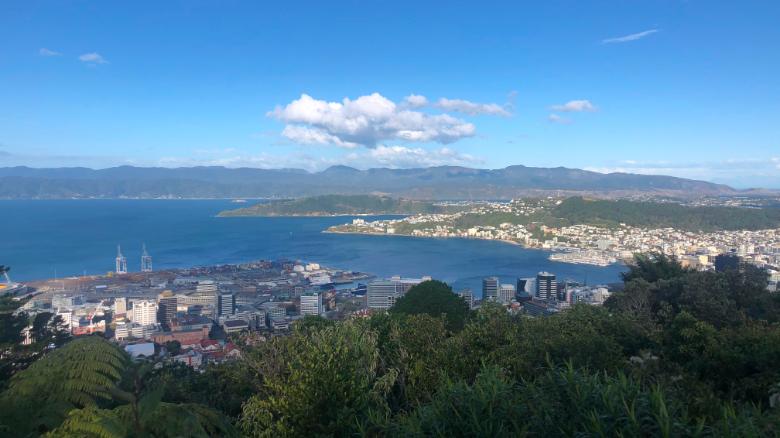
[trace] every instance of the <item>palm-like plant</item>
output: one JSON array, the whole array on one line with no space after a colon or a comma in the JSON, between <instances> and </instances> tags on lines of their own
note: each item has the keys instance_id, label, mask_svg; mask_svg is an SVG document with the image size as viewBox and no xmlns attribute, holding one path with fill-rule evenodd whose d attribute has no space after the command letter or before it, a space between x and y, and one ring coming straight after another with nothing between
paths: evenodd
<instances>
[{"instance_id":1,"label":"palm-like plant","mask_svg":"<svg viewBox=\"0 0 780 438\"><path fill-rule=\"evenodd\" d=\"M100 409L92 407L71 411L64 423L48 435L53 437L117 438L154 436L159 437L178 436L201 437L217 436L224 437L237 436L236 431L225 417L218 412L200 405L167 403L162 401L163 387L149 387L152 364L147 362L137 362L131 364L126 370L123 388L115 387L111 390L114 400L122 404L112 409Z\"/></svg>"},{"instance_id":2,"label":"palm-like plant","mask_svg":"<svg viewBox=\"0 0 780 438\"><path fill-rule=\"evenodd\" d=\"M14 375L9 384L9 388L0 395L0 418L4 424L13 426L15 431L31 433L49 430L60 424L70 410L84 407L96 406L101 402L109 402L112 398L111 389L119 380L129 360L126 354L116 346L101 338L95 337L88 337L75 340L47 354L24 370Z\"/></svg>"}]
</instances>

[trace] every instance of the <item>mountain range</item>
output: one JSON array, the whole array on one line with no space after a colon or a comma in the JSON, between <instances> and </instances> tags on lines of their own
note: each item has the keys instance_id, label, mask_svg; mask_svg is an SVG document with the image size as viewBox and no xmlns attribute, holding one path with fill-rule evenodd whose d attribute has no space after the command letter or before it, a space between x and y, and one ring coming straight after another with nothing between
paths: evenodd
<instances>
[{"instance_id":1,"label":"mountain range","mask_svg":"<svg viewBox=\"0 0 780 438\"><path fill-rule=\"evenodd\" d=\"M201 167L170 168L121 166L103 169L6 167L0 169L0 198L22 199L83 198L254 198L295 197L328 194L382 194L413 199L507 199L524 196L585 194L604 197L620 197L640 195L681 197L685 198L710 195L735 195L747 193L720 184L668 176L621 173L602 173L562 167L544 168L516 165L500 169L480 169L452 166L405 169L376 168L360 170L345 166L334 166L320 172L310 172L299 169L276 169Z\"/></svg>"}]
</instances>

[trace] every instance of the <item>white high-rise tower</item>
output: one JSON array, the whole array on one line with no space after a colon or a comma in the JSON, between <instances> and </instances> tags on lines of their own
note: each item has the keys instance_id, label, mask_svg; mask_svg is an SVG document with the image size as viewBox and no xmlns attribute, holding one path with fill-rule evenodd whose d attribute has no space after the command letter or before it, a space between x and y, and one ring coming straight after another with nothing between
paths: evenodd
<instances>
[{"instance_id":1,"label":"white high-rise tower","mask_svg":"<svg viewBox=\"0 0 780 438\"><path fill-rule=\"evenodd\" d=\"M115 272L118 274L127 274L127 263L126 259L122 254L120 244L117 247L117 256L115 260Z\"/></svg>"},{"instance_id":2,"label":"white high-rise tower","mask_svg":"<svg viewBox=\"0 0 780 438\"><path fill-rule=\"evenodd\" d=\"M148 254L144 243L142 247L141 266L141 271L144 272L152 272L152 257Z\"/></svg>"}]
</instances>

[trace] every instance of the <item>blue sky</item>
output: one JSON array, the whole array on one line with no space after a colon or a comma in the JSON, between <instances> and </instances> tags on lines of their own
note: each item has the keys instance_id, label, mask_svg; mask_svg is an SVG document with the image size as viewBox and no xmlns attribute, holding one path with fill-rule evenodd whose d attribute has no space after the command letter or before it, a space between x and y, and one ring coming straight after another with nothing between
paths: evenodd
<instances>
[{"instance_id":1,"label":"blue sky","mask_svg":"<svg viewBox=\"0 0 780 438\"><path fill-rule=\"evenodd\" d=\"M120 164L176 166L212 165L321 169L336 163L359 167L407 167L448 164L495 168L514 164L575 167L595 170L669 174L727 183L738 187L759 186L780 188L780 9L777 1L619 1L469 2L243 2L221 1L152 2L8 1L0 5L0 165L107 167Z\"/></svg>"}]
</instances>

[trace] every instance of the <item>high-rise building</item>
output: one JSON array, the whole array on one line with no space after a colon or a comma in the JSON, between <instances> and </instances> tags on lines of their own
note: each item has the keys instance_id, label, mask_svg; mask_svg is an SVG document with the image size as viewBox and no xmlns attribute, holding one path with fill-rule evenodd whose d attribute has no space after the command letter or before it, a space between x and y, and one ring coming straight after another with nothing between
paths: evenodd
<instances>
[{"instance_id":1,"label":"high-rise building","mask_svg":"<svg viewBox=\"0 0 780 438\"><path fill-rule=\"evenodd\" d=\"M323 310L322 295L318 292L307 292L300 296L300 315L320 315Z\"/></svg>"},{"instance_id":2,"label":"high-rise building","mask_svg":"<svg viewBox=\"0 0 780 438\"><path fill-rule=\"evenodd\" d=\"M504 304L510 304L515 297L516 291L515 285L511 284L501 284L500 288L499 293L498 301Z\"/></svg>"},{"instance_id":3,"label":"high-rise building","mask_svg":"<svg viewBox=\"0 0 780 438\"><path fill-rule=\"evenodd\" d=\"M118 274L127 274L127 263L126 259L122 254L120 244L117 247L117 256L115 259L115 272Z\"/></svg>"},{"instance_id":4,"label":"high-rise building","mask_svg":"<svg viewBox=\"0 0 780 438\"><path fill-rule=\"evenodd\" d=\"M132 318L132 322L136 323L142 326L157 325L157 312L158 310L156 302L151 300L132 300L133 307Z\"/></svg>"},{"instance_id":5,"label":"high-rise building","mask_svg":"<svg viewBox=\"0 0 780 438\"><path fill-rule=\"evenodd\" d=\"M482 282L482 301L496 301L498 298L499 288L500 286L498 277L485 277Z\"/></svg>"},{"instance_id":6,"label":"high-rise building","mask_svg":"<svg viewBox=\"0 0 780 438\"><path fill-rule=\"evenodd\" d=\"M518 278L517 281L516 288L516 292L520 293L521 292L526 292L526 288L528 284L528 279L524 278Z\"/></svg>"},{"instance_id":7,"label":"high-rise building","mask_svg":"<svg viewBox=\"0 0 780 438\"><path fill-rule=\"evenodd\" d=\"M548 272L538 272L536 279L536 288L535 295L537 299L546 300L555 299L557 295L557 285L556 276Z\"/></svg>"},{"instance_id":8,"label":"high-rise building","mask_svg":"<svg viewBox=\"0 0 780 438\"><path fill-rule=\"evenodd\" d=\"M152 257L148 254L144 243L142 246L141 267L141 271L144 272L152 272Z\"/></svg>"},{"instance_id":9,"label":"high-rise building","mask_svg":"<svg viewBox=\"0 0 780 438\"><path fill-rule=\"evenodd\" d=\"M172 320L175 318L177 310L177 298L170 289L161 293L158 298L158 321L168 329Z\"/></svg>"},{"instance_id":10,"label":"high-rise building","mask_svg":"<svg viewBox=\"0 0 780 438\"><path fill-rule=\"evenodd\" d=\"M369 283L367 287L367 305L370 309L381 310L387 310L395 304L396 299L402 296L415 285L432 279L429 277L424 277L420 279L409 279L396 276L388 280L378 280Z\"/></svg>"},{"instance_id":11,"label":"high-rise building","mask_svg":"<svg viewBox=\"0 0 780 438\"><path fill-rule=\"evenodd\" d=\"M220 317L227 317L235 314L235 309L236 305L235 300L235 294L231 292L223 292L218 295L218 299L217 314Z\"/></svg>"}]
</instances>

